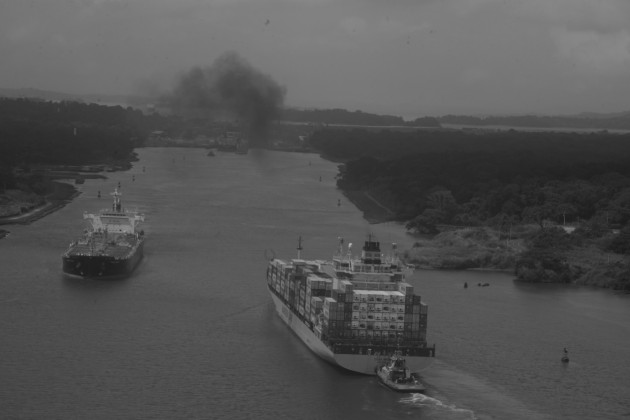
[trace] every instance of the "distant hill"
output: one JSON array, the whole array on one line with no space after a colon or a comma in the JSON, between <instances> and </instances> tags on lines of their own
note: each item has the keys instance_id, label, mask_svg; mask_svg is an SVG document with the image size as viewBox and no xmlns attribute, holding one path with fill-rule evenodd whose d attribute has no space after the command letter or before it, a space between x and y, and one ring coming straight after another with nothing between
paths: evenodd
<instances>
[{"instance_id":1,"label":"distant hill","mask_svg":"<svg viewBox=\"0 0 630 420\"><path fill-rule=\"evenodd\" d=\"M439 128L440 125L436 118L428 117L418 118L410 122L404 120L401 116L386 115L382 115L364 112L359 110L351 111L337 108L333 109L300 109L288 107L284 109L282 119L286 121L299 122L307 122L316 124L335 125L378 126L376 127L399 126L415 126Z\"/></svg>"},{"instance_id":2,"label":"distant hill","mask_svg":"<svg viewBox=\"0 0 630 420\"><path fill-rule=\"evenodd\" d=\"M318 124L374 126L396 126L440 128L452 125L462 127L493 127L512 128L565 129L630 130L630 111L607 113L584 112L579 114L550 116L544 115L510 115L492 116L448 115L437 117L424 116L411 121L406 121L400 116L369 113L357 110L353 111L342 109L302 109L288 107L283 110L283 119L287 121L308 122ZM138 95L85 94L73 94L30 88L11 89L7 88L0 88L0 97L15 98L35 98L47 101L71 101L137 108L145 110L149 105L155 105L157 99Z\"/></svg>"},{"instance_id":3,"label":"distant hill","mask_svg":"<svg viewBox=\"0 0 630 420\"><path fill-rule=\"evenodd\" d=\"M20 88L16 89L6 88L0 88L0 97L15 98L26 98L39 99L47 101L72 101L90 103L95 103L105 105L119 105L125 107L129 106L137 108L141 107L145 107L153 101L151 98L134 95L118 95L96 94L71 94L32 88Z\"/></svg>"},{"instance_id":4,"label":"distant hill","mask_svg":"<svg viewBox=\"0 0 630 420\"><path fill-rule=\"evenodd\" d=\"M554 116L532 115L502 116L487 116L483 117L459 115L448 115L437 118L439 122L444 125L452 125L476 127L488 127L492 126L511 127L561 129L589 129L612 130L630 130L630 111L614 113L583 113L574 115Z\"/></svg>"}]
</instances>

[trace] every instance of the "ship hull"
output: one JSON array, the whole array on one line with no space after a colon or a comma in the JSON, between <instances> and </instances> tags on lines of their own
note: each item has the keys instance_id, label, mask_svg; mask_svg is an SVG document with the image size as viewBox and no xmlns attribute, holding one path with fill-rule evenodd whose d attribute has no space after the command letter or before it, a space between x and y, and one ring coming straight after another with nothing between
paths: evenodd
<instances>
[{"instance_id":1,"label":"ship hull","mask_svg":"<svg viewBox=\"0 0 630 420\"><path fill-rule=\"evenodd\" d=\"M406 393L423 393L427 390L420 382L414 383L397 383L388 378L386 372L378 372L377 375L380 383L388 388L397 392Z\"/></svg>"},{"instance_id":2,"label":"ship hull","mask_svg":"<svg viewBox=\"0 0 630 420\"><path fill-rule=\"evenodd\" d=\"M66 253L62 258L63 264L63 272L68 275L86 278L116 278L125 277L131 274L135 269L143 257L143 241L139 241L141 242L127 255L123 257L115 257L107 254L101 255L74 255L70 252Z\"/></svg>"},{"instance_id":3,"label":"ship hull","mask_svg":"<svg viewBox=\"0 0 630 420\"><path fill-rule=\"evenodd\" d=\"M290 309L271 289L268 289L272 298L277 312L280 317L308 348L320 357L330 363L334 365L353 372L369 375L376 375L377 361L374 355L362 354L338 354L333 352L326 344L322 342L308 326L297 316ZM410 356L406 356L407 366L414 372L420 371L428 367L433 361L433 357Z\"/></svg>"}]
</instances>

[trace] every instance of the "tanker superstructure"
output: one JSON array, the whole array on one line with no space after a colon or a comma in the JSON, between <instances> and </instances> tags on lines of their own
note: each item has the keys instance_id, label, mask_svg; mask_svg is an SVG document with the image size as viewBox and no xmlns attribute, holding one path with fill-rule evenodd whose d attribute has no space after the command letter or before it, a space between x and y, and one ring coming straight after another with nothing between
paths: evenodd
<instances>
[{"instance_id":1,"label":"tanker superstructure","mask_svg":"<svg viewBox=\"0 0 630 420\"><path fill-rule=\"evenodd\" d=\"M99 213L93 214L85 212L83 217L90 222L90 228L85 231L83 237L71 243L69 247L62 257L64 273L82 277L121 277L131 274L143 257L144 233L137 230L138 224L144 220L144 216L140 214L135 210L129 210L122 207L121 194L116 188L112 194L113 202L111 209L102 209Z\"/></svg>"},{"instance_id":2,"label":"tanker superstructure","mask_svg":"<svg viewBox=\"0 0 630 420\"><path fill-rule=\"evenodd\" d=\"M382 256L379 243L370 236L364 245L360 256L352 256L352 243L344 251L344 241L340 238L338 251L331 261L317 260L305 260L300 258L301 245L298 246L298 258L286 261L275 258L269 262L267 270L267 284L278 313L282 319L312 351L329 362L351 371L371 375L397 351L404 356L410 369L415 373L430 365L435 355L435 346L428 347L426 337L428 308L419 295L414 294L414 287L405 281L406 266L395 256L397 245L393 244L392 255L386 258Z\"/></svg>"}]
</instances>

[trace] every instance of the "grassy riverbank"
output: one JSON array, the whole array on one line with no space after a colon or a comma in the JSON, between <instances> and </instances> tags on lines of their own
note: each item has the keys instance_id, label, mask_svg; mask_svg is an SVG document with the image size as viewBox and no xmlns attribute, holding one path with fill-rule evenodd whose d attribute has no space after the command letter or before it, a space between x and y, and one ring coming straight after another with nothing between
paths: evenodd
<instances>
[{"instance_id":1,"label":"grassy riverbank","mask_svg":"<svg viewBox=\"0 0 630 420\"><path fill-rule=\"evenodd\" d=\"M17 183L20 188L8 189L0 194L0 225L19 224L28 224L61 208L79 194L78 190L71 184L64 181L68 180L83 181L87 179L101 179L107 177L102 172L122 171L131 168L131 162L137 161L136 153L131 153L127 159L110 160L104 163L84 165L31 165L30 170L27 174L22 174ZM29 175L37 174L36 182ZM32 190L46 192L37 193ZM34 181L36 185L31 185Z\"/></svg>"},{"instance_id":2,"label":"grassy riverbank","mask_svg":"<svg viewBox=\"0 0 630 420\"><path fill-rule=\"evenodd\" d=\"M486 227L476 227L445 231L434 236L418 238L411 249L404 251L403 257L407 263L413 264L419 268L432 269L485 269L513 271L517 260L525 248L523 237L516 237L511 239L503 238L499 232Z\"/></svg>"},{"instance_id":3,"label":"grassy riverbank","mask_svg":"<svg viewBox=\"0 0 630 420\"><path fill-rule=\"evenodd\" d=\"M362 211L364 219L365 219L370 223L381 223L394 220L394 212L379 202L368 193L363 191L343 191L344 195L359 209Z\"/></svg>"},{"instance_id":4,"label":"grassy riverbank","mask_svg":"<svg viewBox=\"0 0 630 420\"><path fill-rule=\"evenodd\" d=\"M79 194L74 186L66 183L53 181L51 184L51 190L49 194L43 196L18 190L10 190L0 195L0 225L17 224L28 224L55 211L64 206L75 197Z\"/></svg>"},{"instance_id":5,"label":"grassy riverbank","mask_svg":"<svg viewBox=\"0 0 630 420\"><path fill-rule=\"evenodd\" d=\"M447 229L435 235L418 236L412 248L403 251L402 258L408 263L423 269L468 269L499 270L513 273L520 281L535 282L561 282L623 290L630 289L630 274L628 257L608 250L609 244L620 234L610 231L597 238L581 237L579 232L566 233L566 241L569 245L561 249L549 248L539 255L540 259L533 262L533 266L524 270L522 266L517 270L520 261L529 257L536 237L542 233L539 225L518 225L513 227L510 233L485 226ZM371 223L381 223L393 220L393 213L369 194L359 191L343 192L363 213L364 218ZM545 264L549 256L558 261L560 265L550 268Z\"/></svg>"},{"instance_id":6,"label":"grassy riverbank","mask_svg":"<svg viewBox=\"0 0 630 420\"><path fill-rule=\"evenodd\" d=\"M509 240L499 232L487 227L466 228L443 232L433 237L419 238L411 249L404 251L403 257L406 262L427 269L472 269L499 270L512 272L519 281L538 283L567 283L630 291L630 273L628 256L608 251L606 245L618 234L610 233L596 240L585 241L570 236L575 243L563 249L551 248L542 251L532 246L532 239L541 232L538 226L522 226L517 228ZM532 262L532 254L536 256Z\"/></svg>"}]
</instances>

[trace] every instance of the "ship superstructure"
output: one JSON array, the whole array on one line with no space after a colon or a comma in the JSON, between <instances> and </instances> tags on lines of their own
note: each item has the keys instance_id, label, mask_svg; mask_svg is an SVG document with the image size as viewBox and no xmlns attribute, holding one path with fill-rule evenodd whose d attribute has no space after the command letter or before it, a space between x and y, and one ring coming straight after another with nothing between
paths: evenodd
<instances>
[{"instance_id":1,"label":"ship superstructure","mask_svg":"<svg viewBox=\"0 0 630 420\"><path fill-rule=\"evenodd\" d=\"M234 152L238 154L247 154L249 149L249 145L247 140L242 136L240 132L234 131L229 131L219 138L217 150L221 151L225 151Z\"/></svg>"},{"instance_id":2,"label":"ship superstructure","mask_svg":"<svg viewBox=\"0 0 630 420\"><path fill-rule=\"evenodd\" d=\"M69 247L62 257L63 263L63 271L67 274L85 277L102 277L123 276L131 273L143 257L144 232L137 230L138 224L144 220L144 216L137 211L123 208L121 200L121 194L116 188L112 194L113 200L112 209L102 209L99 213L93 214L85 212L83 218L90 222L90 228L85 231L83 237L71 243Z\"/></svg>"},{"instance_id":3,"label":"ship superstructure","mask_svg":"<svg viewBox=\"0 0 630 420\"><path fill-rule=\"evenodd\" d=\"M414 287L405 281L406 268L396 256L396 244L392 248L392 255L385 257L381 254L380 243L370 235L359 256L352 255L352 243L344 248L344 240L340 237L338 251L331 261L300 259L301 243L298 247L298 258L286 261L277 259L270 260L267 271L267 284L279 315L311 350L326 360L349 370L371 375L397 351L404 356L411 371L421 370L430 364L435 353L435 346L428 347L426 339L428 307L414 291Z\"/></svg>"}]
</instances>

